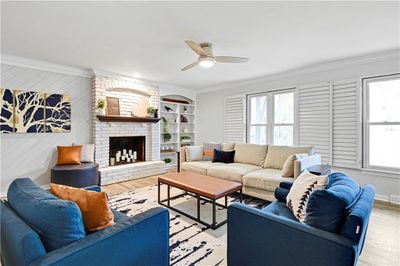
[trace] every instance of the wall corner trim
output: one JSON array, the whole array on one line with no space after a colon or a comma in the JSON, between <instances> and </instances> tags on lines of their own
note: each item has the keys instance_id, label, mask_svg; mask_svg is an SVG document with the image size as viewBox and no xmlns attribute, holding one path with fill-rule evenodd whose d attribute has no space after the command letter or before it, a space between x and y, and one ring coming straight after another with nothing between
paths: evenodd
<instances>
[{"instance_id":1,"label":"wall corner trim","mask_svg":"<svg viewBox=\"0 0 400 266\"><path fill-rule=\"evenodd\" d=\"M1 54L1 64L5 64L15 66L22 67L51 72L69 75L81 77L90 78L93 76L91 71L88 69L80 68L57 64L52 63L38 60L15 56L6 54Z\"/></svg>"}]
</instances>

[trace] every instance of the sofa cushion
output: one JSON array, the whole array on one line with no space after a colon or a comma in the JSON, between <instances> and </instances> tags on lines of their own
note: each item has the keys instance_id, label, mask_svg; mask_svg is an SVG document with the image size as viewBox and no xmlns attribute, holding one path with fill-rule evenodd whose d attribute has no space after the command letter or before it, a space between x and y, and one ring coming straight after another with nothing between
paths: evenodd
<instances>
[{"instance_id":1,"label":"sofa cushion","mask_svg":"<svg viewBox=\"0 0 400 266\"><path fill-rule=\"evenodd\" d=\"M13 181L10 186L7 195L9 204L24 221L32 227L40 236L47 252L54 250L69 244L78 240L85 236L85 231L81 212L78 206L73 202L60 199L36 185L30 178L21 178Z\"/></svg>"},{"instance_id":2,"label":"sofa cushion","mask_svg":"<svg viewBox=\"0 0 400 266\"><path fill-rule=\"evenodd\" d=\"M210 168L207 171L207 175L217 177L223 179L239 182L242 182L242 177L249 172L261 169L262 168L257 166L246 164L237 163L233 163L231 164L225 164L223 165Z\"/></svg>"},{"instance_id":3,"label":"sofa cushion","mask_svg":"<svg viewBox=\"0 0 400 266\"><path fill-rule=\"evenodd\" d=\"M186 161L190 162L191 161L201 161L203 158L203 146L187 146L185 150L186 152Z\"/></svg>"},{"instance_id":4,"label":"sofa cushion","mask_svg":"<svg viewBox=\"0 0 400 266\"><path fill-rule=\"evenodd\" d=\"M266 145L250 144L235 144L235 155L234 159L235 163L249 164L258 166L262 166L264 162L267 152L268 146Z\"/></svg>"},{"instance_id":5,"label":"sofa cushion","mask_svg":"<svg viewBox=\"0 0 400 266\"><path fill-rule=\"evenodd\" d=\"M287 181L294 182L293 178L285 178L281 176L281 170L273 169L261 169L248 173L243 176L243 184L248 187L252 187L273 192L279 185L281 181Z\"/></svg>"},{"instance_id":6,"label":"sofa cushion","mask_svg":"<svg viewBox=\"0 0 400 266\"><path fill-rule=\"evenodd\" d=\"M81 164L80 157L82 146L57 146L58 152L57 165L62 165L77 164Z\"/></svg>"},{"instance_id":7,"label":"sofa cushion","mask_svg":"<svg viewBox=\"0 0 400 266\"><path fill-rule=\"evenodd\" d=\"M222 143L221 146L221 150L226 151L230 151L234 150L235 144L236 143Z\"/></svg>"},{"instance_id":8,"label":"sofa cushion","mask_svg":"<svg viewBox=\"0 0 400 266\"><path fill-rule=\"evenodd\" d=\"M289 156L286 160L282 168L282 176L285 177L293 177L294 175L294 164L295 160L298 160L304 157L308 156L308 154L304 153L300 153L302 154L294 154Z\"/></svg>"},{"instance_id":9,"label":"sofa cushion","mask_svg":"<svg viewBox=\"0 0 400 266\"><path fill-rule=\"evenodd\" d=\"M298 146L300 147L286 146L277 146L271 145L268 147L268 151L266 155L265 162L263 167L266 168L282 169L285 162L288 158L290 155L302 153L312 154L313 152L313 147L311 146L304 147Z\"/></svg>"},{"instance_id":10,"label":"sofa cushion","mask_svg":"<svg viewBox=\"0 0 400 266\"><path fill-rule=\"evenodd\" d=\"M297 221L297 220L291 211L287 208L285 203L284 202L274 201L266 207L262 209L262 211L274 214L275 215L282 217L284 217L291 220Z\"/></svg>"},{"instance_id":11,"label":"sofa cushion","mask_svg":"<svg viewBox=\"0 0 400 266\"><path fill-rule=\"evenodd\" d=\"M207 169L218 166L223 165L225 164L221 163L217 163L219 162L214 163L210 161L194 161L192 162L183 162L181 166L181 169L185 171L188 171L205 175L207 175Z\"/></svg>"},{"instance_id":12,"label":"sofa cushion","mask_svg":"<svg viewBox=\"0 0 400 266\"><path fill-rule=\"evenodd\" d=\"M328 184L326 189L315 191L311 194L307 205L305 223L323 230L338 233L340 232L350 210L352 203L356 201L360 195L362 190L358 184L351 178L341 173L334 173L328 176Z\"/></svg>"}]
</instances>

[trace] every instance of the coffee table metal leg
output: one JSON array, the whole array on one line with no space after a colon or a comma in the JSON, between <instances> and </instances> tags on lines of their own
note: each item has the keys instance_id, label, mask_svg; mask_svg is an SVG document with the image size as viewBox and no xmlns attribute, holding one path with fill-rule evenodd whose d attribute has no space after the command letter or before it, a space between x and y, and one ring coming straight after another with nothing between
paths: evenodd
<instances>
[{"instance_id":1,"label":"coffee table metal leg","mask_svg":"<svg viewBox=\"0 0 400 266\"><path fill-rule=\"evenodd\" d=\"M197 196L197 219L200 220L200 196Z\"/></svg>"},{"instance_id":2,"label":"coffee table metal leg","mask_svg":"<svg viewBox=\"0 0 400 266\"><path fill-rule=\"evenodd\" d=\"M229 206L228 205L228 199L226 195L225 197L225 207Z\"/></svg>"},{"instance_id":3,"label":"coffee table metal leg","mask_svg":"<svg viewBox=\"0 0 400 266\"><path fill-rule=\"evenodd\" d=\"M213 206L212 207L213 211L212 209L212 226L210 226L214 229L215 229L216 223L216 200L214 199L212 203Z\"/></svg>"},{"instance_id":4,"label":"coffee table metal leg","mask_svg":"<svg viewBox=\"0 0 400 266\"><path fill-rule=\"evenodd\" d=\"M168 183L167 188L167 206L170 207L170 186Z\"/></svg>"},{"instance_id":5,"label":"coffee table metal leg","mask_svg":"<svg viewBox=\"0 0 400 266\"><path fill-rule=\"evenodd\" d=\"M240 203L242 203L242 189L240 189Z\"/></svg>"},{"instance_id":6,"label":"coffee table metal leg","mask_svg":"<svg viewBox=\"0 0 400 266\"><path fill-rule=\"evenodd\" d=\"M162 182L158 181L158 203L161 203L160 194L160 189L161 183Z\"/></svg>"}]
</instances>

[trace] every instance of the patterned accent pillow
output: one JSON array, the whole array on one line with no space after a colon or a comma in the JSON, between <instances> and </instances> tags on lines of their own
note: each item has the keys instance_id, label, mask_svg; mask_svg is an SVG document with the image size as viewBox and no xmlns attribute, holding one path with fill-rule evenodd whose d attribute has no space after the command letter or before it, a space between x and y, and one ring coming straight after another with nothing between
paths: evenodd
<instances>
[{"instance_id":1,"label":"patterned accent pillow","mask_svg":"<svg viewBox=\"0 0 400 266\"><path fill-rule=\"evenodd\" d=\"M214 149L219 150L221 150L221 144L219 143L204 143L203 148L203 160L212 160L214 156Z\"/></svg>"},{"instance_id":2,"label":"patterned accent pillow","mask_svg":"<svg viewBox=\"0 0 400 266\"><path fill-rule=\"evenodd\" d=\"M301 222L304 223L306 214L306 209L309 198L313 191L323 189L326 187L328 180L328 176L320 176L312 174L306 170L296 178L286 198L287 206L293 213L296 218Z\"/></svg>"}]
</instances>

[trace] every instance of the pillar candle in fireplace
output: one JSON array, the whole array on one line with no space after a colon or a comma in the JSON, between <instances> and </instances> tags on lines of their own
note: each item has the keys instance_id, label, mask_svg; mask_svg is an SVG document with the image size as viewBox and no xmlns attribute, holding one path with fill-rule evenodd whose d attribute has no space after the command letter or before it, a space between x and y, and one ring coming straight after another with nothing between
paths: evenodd
<instances>
[{"instance_id":1,"label":"pillar candle in fireplace","mask_svg":"<svg viewBox=\"0 0 400 266\"><path fill-rule=\"evenodd\" d=\"M110 165L113 166L115 165L115 158L111 157L110 160Z\"/></svg>"},{"instance_id":2,"label":"pillar candle in fireplace","mask_svg":"<svg viewBox=\"0 0 400 266\"><path fill-rule=\"evenodd\" d=\"M132 150L129 150L128 152L131 157L132 154Z\"/></svg>"},{"instance_id":3,"label":"pillar candle in fireplace","mask_svg":"<svg viewBox=\"0 0 400 266\"><path fill-rule=\"evenodd\" d=\"M126 155L127 154L127 150L125 149L123 149L123 155Z\"/></svg>"},{"instance_id":4,"label":"pillar candle in fireplace","mask_svg":"<svg viewBox=\"0 0 400 266\"><path fill-rule=\"evenodd\" d=\"M135 150L133 153L133 159L136 160L137 158L137 153Z\"/></svg>"},{"instance_id":5,"label":"pillar candle in fireplace","mask_svg":"<svg viewBox=\"0 0 400 266\"><path fill-rule=\"evenodd\" d=\"M116 161L117 163L120 162L120 155L118 153L116 156Z\"/></svg>"},{"instance_id":6,"label":"pillar candle in fireplace","mask_svg":"<svg viewBox=\"0 0 400 266\"><path fill-rule=\"evenodd\" d=\"M121 160L124 161L125 161L125 157L126 156L122 155Z\"/></svg>"}]
</instances>

